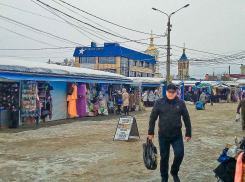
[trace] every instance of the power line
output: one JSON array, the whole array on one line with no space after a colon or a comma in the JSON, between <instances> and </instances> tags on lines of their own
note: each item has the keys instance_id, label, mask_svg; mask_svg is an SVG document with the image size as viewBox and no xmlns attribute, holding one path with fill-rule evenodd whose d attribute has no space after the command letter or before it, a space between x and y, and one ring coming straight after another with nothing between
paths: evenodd
<instances>
[{"instance_id":1,"label":"power line","mask_svg":"<svg viewBox=\"0 0 245 182\"><path fill-rule=\"evenodd\" d=\"M15 9L21 11L35 15L45 18L60 22L65 23L63 22L58 20L45 16L35 13L28 11L18 8L11 6L1 3L0 2L1 5Z\"/></svg>"},{"instance_id":2,"label":"power line","mask_svg":"<svg viewBox=\"0 0 245 182\"><path fill-rule=\"evenodd\" d=\"M69 8L68 8L65 6L59 3L54 0L51 0L54 2L67 9L80 16L98 25L116 34L121 35L119 34L118 33L111 30L95 22L90 19L85 17L86 16L83 16L80 14L74 11Z\"/></svg>"},{"instance_id":3,"label":"power line","mask_svg":"<svg viewBox=\"0 0 245 182\"><path fill-rule=\"evenodd\" d=\"M59 3L54 0L51 0L54 2L67 9L80 16L98 25L114 33L121 36L124 36L120 34L111 30L112 29L109 29L103 26L102 25L95 22L90 19L89 19L84 16L83 16L80 14L74 11L69 8L68 8L65 6ZM147 40L150 38L145 39L134 40L132 41ZM119 42L122 43L133 42L131 41L127 41L123 42ZM158 37L154 37L156 38L160 38L163 36L156 36ZM109 39L111 40L115 42L115 40ZM108 39L110 38L104 37ZM129 45L128 47L130 47ZM134 47L133 49L135 49Z\"/></svg>"},{"instance_id":4,"label":"power line","mask_svg":"<svg viewBox=\"0 0 245 182\"><path fill-rule=\"evenodd\" d=\"M63 42L65 41L66 43L70 43L78 45L82 45L79 43L77 43L61 37L59 37L55 35L41 30L30 26L22 23L18 21L16 21L12 19L5 17L1 15L0 16L0 17L4 19L5 20L10 20L8 21L13 22L17 24L19 25L17 26L21 25L25 27L22 28L28 27L28 28L32 30L30 31L37 31L42 33L45 34L49 35L48 37L52 36L51 37L56 39L57 40L61 39L59 40Z\"/></svg>"},{"instance_id":5,"label":"power line","mask_svg":"<svg viewBox=\"0 0 245 182\"><path fill-rule=\"evenodd\" d=\"M50 6L51 5L46 4L39 0L35 0L46 6L54 10L59 12L60 13L64 14L64 15L76 20L91 27L106 33L116 37L132 41L133 42L135 42L141 44L150 45L142 42L134 41L128 38L119 36L104 30L96 27L88 23L82 21L76 18L61 11L57 9Z\"/></svg>"},{"instance_id":6,"label":"power line","mask_svg":"<svg viewBox=\"0 0 245 182\"><path fill-rule=\"evenodd\" d=\"M40 53L30 54L18 55L14 56L10 55L12 56L6 55L0 55L0 57L11 57L22 56L35 55L41 55L45 54L45 55L49 54L53 54L62 53L71 52L72 50L68 51L57 52L45 53Z\"/></svg>"},{"instance_id":7,"label":"power line","mask_svg":"<svg viewBox=\"0 0 245 182\"><path fill-rule=\"evenodd\" d=\"M55 48L39 48L27 49L29 48L25 49L1 49L0 47L0 50L7 51L28 51L26 50L31 51L47 50L60 49L65 49L76 48L74 47L57 47Z\"/></svg>"},{"instance_id":8,"label":"power line","mask_svg":"<svg viewBox=\"0 0 245 182\"><path fill-rule=\"evenodd\" d=\"M106 20L92 14L85 11L70 4L61 0L58 0L65 4L67 4L67 5L72 7L87 14L103 21L119 27L129 30L144 34L150 35L152 34L140 31L125 27L120 25ZM164 35L158 35L154 34L154 35L159 36L166 36Z\"/></svg>"},{"instance_id":9,"label":"power line","mask_svg":"<svg viewBox=\"0 0 245 182\"><path fill-rule=\"evenodd\" d=\"M50 10L44 7L32 0L30 0L39 6L50 12L56 16L57 16L63 20L68 24L72 26L76 29L81 33L90 39L94 41L93 39L89 37L79 30L77 28L81 29L80 28L80 27L76 25L75 25L67 20L63 18L56 13L52 11L52 9ZM108 42L111 42L109 41L108 41L102 38L97 36L92 33L86 31L82 29L84 31L92 35L97 37L98 38L99 38ZM110 39L104 36L102 37L104 37L108 39ZM135 42L138 40L132 40ZM127 47L131 47L131 48L133 47L129 46ZM86 28L89 30L91 29ZM63 16L65 16L64 13ZM136 49L136 48L132 48L134 49ZM105 32L100 32L103 33ZM73 21L75 21L74 19ZM99 35L101 36L103 35ZM112 40L111 38L110 40Z\"/></svg>"},{"instance_id":10,"label":"power line","mask_svg":"<svg viewBox=\"0 0 245 182\"><path fill-rule=\"evenodd\" d=\"M1 28L13 33L26 38L32 40L42 43L48 45L56 47L60 47L55 45L54 45L41 41L34 39L24 35L18 33L5 28L1 26L0 27Z\"/></svg>"}]
</instances>

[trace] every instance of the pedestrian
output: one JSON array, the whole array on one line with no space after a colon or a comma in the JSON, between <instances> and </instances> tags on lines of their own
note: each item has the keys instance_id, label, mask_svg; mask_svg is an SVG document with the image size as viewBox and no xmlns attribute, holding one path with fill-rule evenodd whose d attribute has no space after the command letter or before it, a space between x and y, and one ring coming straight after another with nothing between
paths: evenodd
<instances>
[{"instance_id":1,"label":"pedestrian","mask_svg":"<svg viewBox=\"0 0 245 182\"><path fill-rule=\"evenodd\" d=\"M148 94L147 96L147 91L145 91L143 95L142 95L145 108L146 106L147 108L147 100Z\"/></svg>"},{"instance_id":2,"label":"pedestrian","mask_svg":"<svg viewBox=\"0 0 245 182\"><path fill-rule=\"evenodd\" d=\"M187 90L186 95L186 101L190 101L190 94Z\"/></svg>"},{"instance_id":3,"label":"pedestrian","mask_svg":"<svg viewBox=\"0 0 245 182\"><path fill-rule=\"evenodd\" d=\"M147 107L150 107L150 103L149 98L150 91L148 89L147 92Z\"/></svg>"},{"instance_id":4,"label":"pedestrian","mask_svg":"<svg viewBox=\"0 0 245 182\"><path fill-rule=\"evenodd\" d=\"M158 90L155 90L154 95L154 102L156 102L156 100L160 99L160 96Z\"/></svg>"},{"instance_id":5,"label":"pedestrian","mask_svg":"<svg viewBox=\"0 0 245 182\"><path fill-rule=\"evenodd\" d=\"M123 92L122 96L123 104L123 110L125 115L129 115L129 97L130 99L128 92L127 94L126 88L123 88L122 92Z\"/></svg>"},{"instance_id":6,"label":"pedestrian","mask_svg":"<svg viewBox=\"0 0 245 182\"><path fill-rule=\"evenodd\" d=\"M186 132L185 136L187 143L191 138L191 123L188 111L186 107L185 102L180 99L176 96L176 87L173 83L167 86L166 97L157 100L152 110L150 117L148 135L149 140L154 138L154 134L155 123L159 115L159 122L158 126L159 126L158 134L159 138L160 154L161 158L160 163L160 170L162 179L161 182L168 182L169 157L170 149L170 145L172 145L174 152L174 160L170 172L173 177L174 182L179 182L180 180L178 174L184 155L184 147L182 133L181 129L182 127L181 116L182 116L186 128Z\"/></svg>"},{"instance_id":7,"label":"pedestrian","mask_svg":"<svg viewBox=\"0 0 245 182\"><path fill-rule=\"evenodd\" d=\"M193 101L195 105L196 103L198 99L197 100L198 96L197 95L197 91L194 91L193 97Z\"/></svg>"},{"instance_id":8,"label":"pedestrian","mask_svg":"<svg viewBox=\"0 0 245 182\"><path fill-rule=\"evenodd\" d=\"M133 92L134 91L130 91L129 98L129 109L130 111L134 111L135 109L135 96Z\"/></svg>"},{"instance_id":9,"label":"pedestrian","mask_svg":"<svg viewBox=\"0 0 245 182\"><path fill-rule=\"evenodd\" d=\"M152 107L154 103L154 94L152 90L151 90L149 94L149 106Z\"/></svg>"},{"instance_id":10,"label":"pedestrian","mask_svg":"<svg viewBox=\"0 0 245 182\"><path fill-rule=\"evenodd\" d=\"M122 94L121 91L118 91L118 94L116 96L116 103L118 107L117 114L119 114L120 116L121 112L121 107L123 102L122 98Z\"/></svg>"},{"instance_id":11,"label":"pedestrian","mask_svg":"<svg viewBox=\"0 0 245 182\"><path fill-rule=\"evenodd\" d=\"M238 105L237 109L237 113L240 114L240 109L241 107L241 111L242 123L242 130L245 130L245 98L243 98Z\"/></svg>"},{"instance_id":12,"label":"pedestrian","mask_svg":"<svg viewBox=\"0 0 245 182\"><path fill-rule=\"evenodd\" d=\"M200 96L199 100L203 102L203 109L205 109L206 99L207 97L205 93L203 91L202 94Z\"/></svg>"},{"instance_id":13,"label":"pedestrian","mask_svg":"<svg viewBox=\"0 0 245 182\"><path fill-rule=\"evenodd\" d=\"M213 106L214 100L214 95L213 90L210 95L211 106Z\"/></svg>"}]
</instances>

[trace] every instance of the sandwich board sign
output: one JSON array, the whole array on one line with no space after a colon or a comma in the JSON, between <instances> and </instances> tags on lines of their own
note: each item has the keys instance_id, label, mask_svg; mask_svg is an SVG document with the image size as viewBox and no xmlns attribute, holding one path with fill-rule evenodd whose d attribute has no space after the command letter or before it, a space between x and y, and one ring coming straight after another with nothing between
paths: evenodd
<instances>
[{"instance_id":1,"label":"sandwich board sign","mask_svg":"<svg viewBox=\"0 0 245 182\"><path fill-rule=\"evenodd\" d=\"M121 116L119 119L115 133L113 141L114 140L123 140L128 141L131 135L132 136L136 136L140 138L140 137L136 121L135 117L127 115L125 116Z\"/></svg>"}]
</instances>

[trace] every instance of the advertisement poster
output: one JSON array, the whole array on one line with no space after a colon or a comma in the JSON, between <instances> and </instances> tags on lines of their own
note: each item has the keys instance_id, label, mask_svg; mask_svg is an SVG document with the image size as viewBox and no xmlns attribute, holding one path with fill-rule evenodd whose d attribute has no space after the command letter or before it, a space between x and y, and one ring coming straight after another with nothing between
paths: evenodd
<instances>
[{"instance_id":1,"label":"advertisement poster","mask_svg":"<svg viewBox=\"0 0 245 182\"><path fill-rule=\"evenodd\" d=\"M128 140L129 138L130 133L132 126L133 122L133 118L120 118L116 131L114 139L117 140Z\"/></svg>"}]
</instances>

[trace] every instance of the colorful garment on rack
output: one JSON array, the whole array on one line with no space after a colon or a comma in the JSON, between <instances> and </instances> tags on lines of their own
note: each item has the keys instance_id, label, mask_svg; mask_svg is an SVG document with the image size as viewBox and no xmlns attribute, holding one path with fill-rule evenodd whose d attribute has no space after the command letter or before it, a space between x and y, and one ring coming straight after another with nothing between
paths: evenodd
<instances>
[{"instance_id":1,"label":"colorful garment on rack","mask_svg":"<svg viewBox=\"0 0 245 182\"><path fill-rule=\"evenodd\" d=\"M216 90L217 89L213 89L213 94L216 95L217 95Z\"/></svg>"},{"instance_id":2,"label":"colorful garment on rack","mask_svg":"<svg viewBox=\"0 0 245 182\"><path fill-rule=\"evenodd\" d=\"M189 87L189 90L187 91L191 92L192 91L192 87Z\"/></svg>"},{"instance_id":3,"label":"colorful garment on rack","mask_svg":"<svg viewBox=\"0 0 245 182\"><path fill-rule=\"evenodd\" d=\"M77 86L73 86L74 90L73 88L73 92L72 95L68 95L67 97L67 101L69 101L68 108L68 114L70 114L72 116L78 116L77 111L76 105L77 95Z\"/></svg>"},{"instance_id":4,"label":"colorful garment on rack","mask_svg":"<svg viewBox=\"0 0 245 182\"><path fill-rule=\"evenodd\" d=\"M78 85L77 88L77 100L76 100L77 114L80 116L85 116L87 115L86 110L86 86L85 84L83 85Z\"/></svg>"},{"instance_id":5,"label":"colorful garment on rack","mask_svg":"<svg viewBox=\"0 0 245 182\"><path fill-rule=\"evenodd\" d=\"M207 92L210 93L211 93L211 88L209 87L207 87Z\"/></svg>"}]
</instances>

